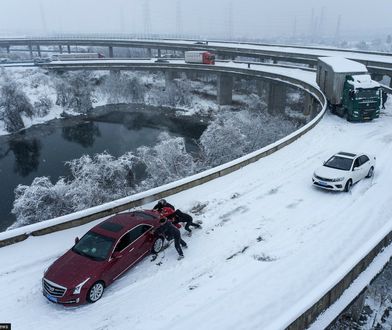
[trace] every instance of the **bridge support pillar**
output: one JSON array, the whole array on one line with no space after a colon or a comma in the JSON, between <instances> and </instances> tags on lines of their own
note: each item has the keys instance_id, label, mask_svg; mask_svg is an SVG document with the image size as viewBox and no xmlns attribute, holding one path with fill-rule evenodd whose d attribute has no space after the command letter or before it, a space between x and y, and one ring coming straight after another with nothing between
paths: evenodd
<instances>
[{"instance_id":1,"label":"bridge support pillar","mask_svg":"<svg viewBox=\"0 0 392 330\"><path fill-rule=\"evenodd\" d=\"M390 80L389 87L392 88L392 75L388 77L390 78Z\"/></svg>"},{"instance_id":2,"label":"bridge support pillar","mask_svg":"<svg viewBox=\"0 0 392 330\"><path fill-rule=\"evenodd\" d=\"M63 52L62 45L59 45L59 51L61 55Z\"/></svg>"},{"instance_id":3,"label":"bridge support pillar","mask_svg":"<svg viewBox=\"0 0 392 330\"><path fill-rule=\"evenodd\" d=\"M71 53L71 49L70 45L67 45L67 51L69 55Z\"/></svg>"},{"instance_id":4,"label":"bridge support pillar","mask_svg":"<svg viewBox=\"0 0 392 330\"><path fill-rule=\"evenodd\" d=\"M157 49L158 53L157 57L160 58L161 56L161 49Z\"/></svg>"},{"instance_id":5,"label":"bridge support pillar","mask_svg":"<svg viewBox=\"0 0 392 330\"><path fill-rule=\"evenodd\" d=\"M37 45L37 52L39 57L41 57L41 52L40 45Z\"/></svg>"},{"instance_id":6,"label":"bridge support pillar","mask_svg":"<svg viewBox=\"0 0 392 330\"><path fill-rule=\"evenodd\" d=\"M273 82L271 81L269 84L268 105L268 111L269 113L274 115L283 113L285 108L286 102L286 90L285 86L281 83Z\"/></svg>"},{"instance_id":7,"label":"bridge support pillar","mask_svg":"<svg viewBox=\"0 0 392 330\"><path fill-rule=\"evenodd\" d=\"M313 112L314 105L313 98L310 94L306 93L305 92L305 96L304 107L303 114L306 116L313 114L314 110Z\"/></svg>"},{"instance_id":8,"label":"bridge support pillar","mask_svg":"<svg viewBox=\"0 0 392 330\"><path fill-rule=\"evenodd\" d=\"M149 58L152 58L152 49L150 48L147 49L147 54Z\"/></svg>"},{"instance_id":9,"label":"bridge support pillar","mask_svg":"<svg viewBox=\"0 0 392 330\"><path fill-rule=\"evenodd\" d=\"M257 80L256 83L257 92L259 97L262 98L266 96L268 92L269 88L269 82L267 82L264 80Z\"/></svg>"},{"instance_id":10,"label":"bridge support pillar","mask_svg":"<svg viewBox=\"0 0 392 330\"><path fill-rule=\"evenodd\" d=\"M33 49L31 44L28 45L30 56L31 60L33 57Z\"/></svg>"},{"instance_id":11,"label":"bridge support pillar","mask_svg":"<svg viewBox=\"0 0 392 330\"><path fill-rule=\"evenodd\" d=\"M109 46L109 58L113 58L114 56L113 46Z\"/></svg>"},{"instance_id":12,"label":"bridge support pillar","mask_svg":"<svg viewBox=\"0 0 392 330\"><path fill-rule=\"evenodd\" d=\"M233 102L232 101L233 79L233 76L229 74L223 73L222 73L218 75L217 90L217 100L219 105L229 105Z\"/></svg>"}]
</instances>

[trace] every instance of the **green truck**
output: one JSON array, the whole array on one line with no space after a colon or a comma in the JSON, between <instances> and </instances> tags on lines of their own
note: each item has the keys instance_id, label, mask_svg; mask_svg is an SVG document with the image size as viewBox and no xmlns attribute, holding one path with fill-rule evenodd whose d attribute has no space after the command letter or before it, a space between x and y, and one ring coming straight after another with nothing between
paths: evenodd
<instances>
[{"instance_id":1,"label":"green truck","mask_svg":"<svg viewBox=\"0 0 392 330\"><path fill-rule=\"evenodd\" d=\"M371 120L379 117L382 97L380 84L372 79L365 65L342 57L318 57L317 74L317 82L320 88L325 95L332 112L345 118L349 121L362 121Z\"/></svg>"}]
</instances>

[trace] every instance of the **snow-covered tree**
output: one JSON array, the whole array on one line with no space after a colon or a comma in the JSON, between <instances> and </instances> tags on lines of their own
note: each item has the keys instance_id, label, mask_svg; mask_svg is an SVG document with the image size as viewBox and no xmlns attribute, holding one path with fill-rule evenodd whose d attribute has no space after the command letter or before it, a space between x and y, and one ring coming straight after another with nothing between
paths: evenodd
<instances>
[{"instance_id":1,"label":"snow-covered tree","mask_svg":"<svg viewBox=\"0 0 392 330\"><path fill-rule=\"evenodd\" d=\"M193 174L195 170L195 164L193 158L186 150L184 138L180 137L172 137L166 132L159 135L159 143L153 147L141 147L137 149L137 155L142 163L144 164L146 173L148 174L148 179L144 181L142 185L148 187L161 185Z\"/></svg>"},{"instance_id":2,"label":"snow-covered tree","mask_svg":"<svg viewBox=\"0 0 392 330\"><path fill-rule=\"evenodd\" d=\"M220 115L213 121L203 133L199 140L200 144L202 161L207 167L212 166L216 166L242 156L245 153L246 137L232 120L226 116Z\"/></svg>"},{"instance_id":3,"label":"snow-covered tree","mask_svg":"<svg viewBox=\"0 0 392 330\"><path fill-rule=\"evenodd\" d=\"M133 165L135 158L132 153L128 153L117 159L105 152L100 154L97 154L92 157L85 155L79 158L66 163L70 168L72 175L72 179L69 185L69 193L75 210L79 210L104 203L113 200L123 197L132 193L134 184Z\"/></svg>"},{"instance_id":4,"label":"snow-covered tree","mask_svg":"<svg viewBox=\"0 0 392 330\"><path fill-rule=\"evenodd\" d=\"M68 187L65 181L61 178L54 186L48 177L36 177L30 186L20 185L15 189L15 200L13 206L12 213L16 215L17 221L8 229L11 229L25 225L53 218L73 211L70 199L67 196Z\"/></svg>"},{"instance_id":5,"label":"snow-covered tree","mask_svg":"<svg viewBox=\"0 0 392 330\"><path fill-rule=\"evenodd\" d=\"M12 80L7 76L5 76L0 87L0 112L2 113L2 117L5 123L5 126L8 132L14 132L24 128L24 124L21 115L23 114L30 117L33 115L33 108L29 100L19 84Z\"/></svg>"},{"instance_id":6,"label":"snow-covered tree","mask_svg":"<svg viewBox=\"0 0 392 330\"><path fill-rule=\"evenodd\" d=\"M52 107L53 107L53 103L51 99L46 95L41 95L43 96L39 97L38 101L34 102L34 114L38 116L39 117L43 117L47 115Z\"/></svg>"}]
</instances>

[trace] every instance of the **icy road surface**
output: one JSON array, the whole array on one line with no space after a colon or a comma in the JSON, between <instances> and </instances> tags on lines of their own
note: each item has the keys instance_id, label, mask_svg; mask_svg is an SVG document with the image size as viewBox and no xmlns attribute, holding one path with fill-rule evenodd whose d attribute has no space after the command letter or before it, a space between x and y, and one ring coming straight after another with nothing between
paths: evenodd
<instances>
[{"instance_id":1,"label":"icy road surface","mask_svg":"<svg viewBox=\"0 0 392 330\"><path fill-rule=\"evenodd\" d=\"M327 113L318 126L291 145L241 170L167 199L177 207L187 212L197 203L207 204L200 215L193 217L204 221L203 230L195 230L191 238L184 236L189 246L182 261L176 261L177 255L173 246L163 251L153 263L147 258L109 287L101 300L94 304L75 308L67 308L50 303L41 294L41 278L44 270L58 257L72 246L75 236L80 236L96 223L40 237L32 237L21 243L0 249L0 290L2 298L0 304L0 322L11 322L14 329L179 329L281 329L305 305L307 295L316 296L320 294L321 286L345 271L357 261L353 256L366 246L368 240L378 231L392 226L392 102L383 113L381 118L369 123L354 124ZM351 193L333 193L316 189L311 184L312 171L336 151L361 151L375 154L377 158L375 177L362 181L354 186Z\"/></svg>"}]
</instances>

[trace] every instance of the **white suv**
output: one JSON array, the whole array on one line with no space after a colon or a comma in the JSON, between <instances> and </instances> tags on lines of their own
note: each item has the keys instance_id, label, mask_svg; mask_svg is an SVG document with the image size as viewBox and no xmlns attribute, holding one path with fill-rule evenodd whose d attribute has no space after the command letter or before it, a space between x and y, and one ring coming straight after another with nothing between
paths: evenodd
<instances>
[{"instance_id":1,"label":"white suv","mask_svg":"<svg viewBox=\"0 0 392 330\"><path fill-rule=\"evenodd\" d=\"M353 184L366 177L368 178L373 176L374 172L376 157L363 154L357 154L345 152L339 152L327 160L321 167L317 168L313 175L312 179L313 185L324 189L349 192Z\"/></svg>"}]
</instances>

